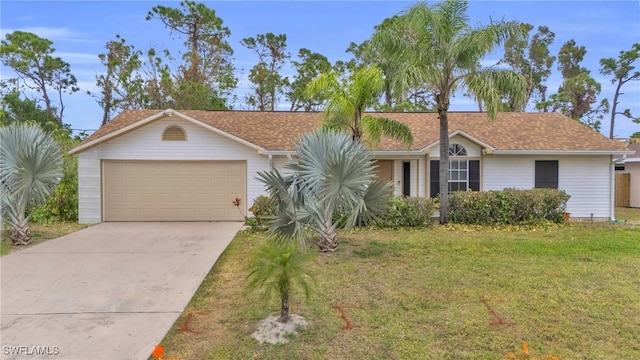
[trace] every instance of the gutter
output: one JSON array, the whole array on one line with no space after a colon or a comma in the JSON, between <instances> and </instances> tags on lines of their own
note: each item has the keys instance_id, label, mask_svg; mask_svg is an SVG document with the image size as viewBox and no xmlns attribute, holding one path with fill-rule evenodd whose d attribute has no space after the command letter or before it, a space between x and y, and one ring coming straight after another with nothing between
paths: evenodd
<instances>
[{"instance_id":1,"label":"gutter","mask_svg":"<svg viewBox=\"0 0 640 360\"><path fill-rule=\"evenodd\" d=\"M612 155L611 159L610 172L610 219L611 223L616 221L615 216L615 161Z\"/></svg>"},{"instance_id":2,"label":"gutter","mask_svg":"<svg viewBox=\"0 0 640 360\"><path fill-rule=\"evenodd\" d=\"M587 155L585 156L594 155L628 155L636 152L625 150L572 150L568 151L548 150L537 151L535 150L494 150L492 154L499 155L565 155Z\"/></svg>"},{"instance_id":3,"label":"gutter","mask_svg":"<svg viewBox=\"0 0 640 360\"><path fill-rule=\"evenodd\" d=\"M403 151L404 150L396 151L379 151L371 151L371 153L374 157L377 156L422 156L426 154L423 150ZM296 156L298 152L291 150L259 150L258 154L262 155L271 156Z\"/></svg>"},{"instance_id":4,"label":"gutter","mask_svg":"<svg viewBox=\"0 0 640 360\"><path fill-rule=\"evenodd\" d=\"M273 156L292 156L297 154L295 151L291 150L276 150L272 151L270 150L260 149L259 151L258 149L258 154L262 155L266 155L270 157Z\"/></svg>"}]
</instances>

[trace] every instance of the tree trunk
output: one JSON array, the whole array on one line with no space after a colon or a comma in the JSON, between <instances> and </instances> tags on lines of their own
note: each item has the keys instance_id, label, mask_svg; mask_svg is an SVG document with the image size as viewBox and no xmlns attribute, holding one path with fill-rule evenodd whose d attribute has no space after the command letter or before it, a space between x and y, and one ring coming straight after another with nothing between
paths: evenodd
<instances>
[{"instance_id":1,"label":"tree trunk","mask_svg":"<svg viewBox=\"0 0 640 360\"><path fill-rule=\"evenodd\" d=\"M32 238L32 234L29 227L28 223L23 224L25 225L14 226L11 231L9 237L14 245L25 245L29 244Z\"/></svg>"},{"instance_id":2,"label":"tree trunk","mask_svg":"<svg viewBox=\"0 0 640 360\"><path fill-rule=\"evenodd\" d=\"M609 138L612 139L614 138L614 133L615 119L618 102L618 98L620 93L620 89L623 83L622 84L622 79L619 79L614 97L612 104L611 112L610 127Z\"/></svg>"},{"instance_id":3,"label":"tree trunk","mask_svg":"<svg viewBox=\"0 0 640 360\"><path fill-rule=\"evenodd\" d=\"M278 320L279 322L284 323L288 322L289 320L290 309L289 294L289 289L287 289L282 293L281 302L281 307L280 316Z\"/></svg>"},{"instance_id":4,"label":"tree trunk","mask_svg":"<svg viewBox=\"0 0 640 360\"><path fill-rule=\"evenodd\" d=\"M319 238L318 243L319 249L323 252L332 252L336 250L339 244L337 234L334 227L329 223L323 221L321 226L319 230L320 240Z\"/></svg>"},{"instance_id":5,"label":"tree trunk","mask_svg":"<svg viewBox=\"0 0 640 360\"><path fill-rule=\"evenodd\" d=\"M444 93L436 95L436 100L438 105L438 109L440 128L440 147L439 182L440 218L440 223L445 225L448 221L448 201L449 197L448 190L449 164L449 153L448 120L447 113L449 105L449 99Z\"/></svg>"}]
</instances>

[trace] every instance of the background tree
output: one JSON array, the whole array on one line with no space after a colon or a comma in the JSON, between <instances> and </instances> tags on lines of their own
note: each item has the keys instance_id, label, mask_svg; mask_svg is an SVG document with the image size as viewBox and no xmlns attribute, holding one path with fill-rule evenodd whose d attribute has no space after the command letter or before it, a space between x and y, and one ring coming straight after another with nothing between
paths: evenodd
<instances>
[{"instance_id":1,"label":"background tree","mask_svg":"<svg viewBox=\"0 0 640 360\"><path fill-rule=\"evenodd\" d=\"M58 123L62 126L64 109L63 94L78 91L77 80L71 73L69 64L58 57L53 56L55 51L50 40L39 37L31 32L15 31L6 35L6 39L0 43L0 59L3 65L9 67L15 71L19 77L12 82L20 90L22 86L39 93L48 113L55 117ZM55 96L57 103L57 107L54 103Z\"/></svg>"},{"instance_id":2,"label":"background tree","mask_svg":"<svg viewBox=\"0 0 640 360\"><path fill-rule=\"evenodd\" d=\"M324 126L329 128L350 131L353 141L363 141L374 147L380 142L381 137L385 135L403 142L409 147L413 141L410 129L404 123L388 118L378 117L363 114L367 109L377 104L378 100L384 89L385 83L382 72L379 68L373 66L357 69L346 79L339 79L335 72L322 74L308 85L308 93L313 96L327 98L327 103L324 110L323 118Z\"/></svg>"},{"instance_id":3,"label":"background tree","mask_svg":"<svg viewBox=\"0 0 640 360\"><path fill-rule=\"evenodd\" d=\"M524 23L520 24L527 35L525 37L519 36L508 38L505 44L505 52L503 57L499 63L507 64L516 72L522 75L527 80L527 86L524 102L518 106L511 99L507 99L507 106L510 111L525 111L532 98L536 100L544 103L546 100L547 89L546 82L551 73L551 70L556 58L550 54L549 46L552 44L556 35L545 26L538 26L536 33L532 37L530 34L534 27L530 24Z\"/></svg>"},{"instance_id":4,"label":"background tree","mask_svg":"<svg viewBox=\"0 0 640 360\"><path fill-rule=\"evenodd\" d=\"M142 65L141 57L142 53L131 45L127 44L125 39L116 34L116 39L108 41L105 46L107 52L98 55L101 62L106 68L106 72L96 76L96 84L101 90L100 95L96 99L103 111L102 125L105 125L112 117L114 113L126 109L138 109L142 107L143 103L140 98L142 91L143 80L140 76L136 76Z\"/></svg>"},{"instance_id":5,"label":"background tree","mask_svg":"<svg viewBox=\"0 0 640 360\"><path fill-rule=\"evenodd\" d=\"M60 148L53 137L41 130L39 126L13 122L10 126L0 127L0 192L0 207L3 217L11 227L10 238L14 244L19 245L29 244L32 237L29 226L30 215L26 211L32 206L44 203L62 176L62 158Z\"/></svg>"},{"instance_id":6,"label":"background tree","mask_svg":"<svg viewBox=\"0 0 640 360\"><path fill-rule=\"evenodd\" d=\"M332 70L332 66L328 59L323 55L318 53L312 52L309 49L303 48L298 51L299 61L292 61L292 65L296 72L292 80L287 87L286 98L291 104L290 111L316 111L324 100L307 92L307 88L310 82L319 76L323 73L328 73Z\"/></svg>"},{"instance_id":7,"label":"background tree","mask_svg":"<svg viewBox=\"0 0 640 360\"><path fill-rule=\"evenodd\" d=\"M578 46L574 40L569 40L561 47L558 57L558 68L561 72L563 78L563 82L560 86L557 93L550 96L549 100L545 102L540 102L535 106L539 109L544 109L548 108L552 111L559 111L571 118L579 121L599 132L603 115L608 111L608 101L604 99L598 103L597 98L601 91L601 85L594 79L590 75L590 71L580 65L587 51L584 46Z\"/></svg>"},{"instance_id":8,"label":"background tree","mask_svg":"<svg viewBox=\"0 0 640 360\"><path fill-rule=\"evenodd\" d=\"M269 232L285 239L298 239L305 244L307 239L306 228L312 229L318 236L317 244L321 251L335 251L339 244L336 227L343 224L345 228L351 228L359 222L366 222L384 212L389 204L389 183L374 180L374 163L370 153L361 142L353 141L347 133L319 130L303 136L296 144L297 159L290 158L285 168L290 174L284 177L277 169L258 173L258 179L266 185L266 190L278 203L277 215L270 225Z\"/></svg>"},{"instance_id":9,"label":"background tree","mask_svg":"<svg viewBox=\"0 0 640 360\"><path fill-rule=\"evenodd\" d=\"M604 75L608 75L613 77L611 80L612 84L617 84L612 103L609 136L610 140L614 138L614 133L615 119L616 115L622 115L628 118L636 121L640 118L636 118L631 115L630 109L626 109L621 112L617 111L618 100L620 95L622 95L621 90L622 86L628 82L634 80L640 80L640 71L635 71L635 64L640 56L640 43L635 43L629 51L620 51L618 59L610 58L605 58L600 60L601 67L600 72Z\"/></svg>"},{"instance_id":10,"label":"background tree","mask_svg":"<svg viewBox=\"0 0 640 360\"><path fill-rule=\"evenodd\" d=\"M150 48L146 54L146 60L141 70L143 81L143 91L138 95L139 103L143 104L143 108L161 109L176 108L173 95L177 87L174 80L171 70L166 60L171 61L172 58L168 50L162 50L159 56L154 48Z\"/></svg>"},{"instance_id":11,"label":"background tree","mask_svg":"<svg viewBox=\"0 0 640 360\"><path fill-rule=\"evenodd\" d=\"M389 48L391 53L401 57L405 64L402 83L411 84L418 82L428 83L433 88L439 117L440 131L439 141L440 153L439 175L440 191L440 222L445 224L448 220L449 134L448 127L448 114L451 97L457 89L466 90L468 94L485 106L489 119L495 119L500 108L502 96L507 93L518 106L523 102L526 90L526 80L520 75L510 70L491 67L487 68L479 66L480 60L509 38L513 38L523 31L517 22L494 22L486 26L470 27L467 13L467 2L462 0L445 0L430 7L423 3L419 3L403 13L398 21L409 35L398 36L394 33L384 32L375 34L372 40L381 46Z\"/></svg>"},{"instance_id":12,"label":"background tree","mask_svg":"<svg viewBox=\"0 0 640 360\"><path fill-rule=\"evenodd\" d=\"M2 107L2 111L0 111L0 126L4 126L16 123L22 123L26 121L37 124L46 131L51 131L61 127L55 116L43 109L34 101L22 97L18 90L14 89L3 95L1 103Z\"/></svg>"},{"instance_id":13,"label":"background tree","mask_svg":"<svg viewBox=\"0 0 640 360\"><path fill-rule=\"evenodd\" d=\"M433 89L421 79L403 77L404 67L408 64L400 57L393 53L394 49L383 46L370 40L366 40L360 44L351 43L346 52L352 53L354 57L347 65L351 71L368 66L376 66L382 71L384 82L382 102L372 106L375 110L392 112L403 111L425 111L433 108ZM375 26L375 32L374 37L381 33L405 39L405 41L411 41L412 33L405 28L399 20L399 15L384 20L380 25ZM412 79L414 82L409 83Z\"/></svg>"},{"instance_id":14,"label":"background tree","mask_svg":"<svg viewBox=\"0 0 640 360\"><path fill-rule=\"evenodd\" d=\"M278 97L288 82L288 79L280 74L280 71L290 57L286 47L286 42L287 38L285 34L276 35L270 32L265 34L260 34L255 37L250 37L242 39L241 44L247 48L254 51L258 57L259 62L250 70L248 78L253 85L254 94L247 95L246 100L249 105L261 111L274 111L278 101Z\"/></svg>"},{"instance_id":15,"label":"background tree","mask_svg":"<svg viewBox=\"0 0 640 360\"><path fill-rule=\"evenodd\" d=\"M266 245L262 246L250 263L247 288L250 291L261 291L264 301L269 301L272 297L273 293L277 293L280 297L281 302L279 322L285 323L289 321L290 313L290 298L295 288L301 288L308 299L312 278L311 274L304 266L313 259L313 253L309 251L302 251L298 249L295 243L270 240Z\"/></svg>"},{"instance_id":16,"label":"background tree","mask_svg":"<svg viewBox=\"0 0 640 360\"><path fill-rule=\"evenodd\" d=\"M185 109L213 109L226 108L228 99L237 85L232 60L233 51L226 39L230 36L230 30L224 26L221 18L217 17L215 11L203 4L187 0L180 3L180 8L175 8L158 5L152 8L147 15L147 20L157 18L172 32L185 37L184 44L187 50L182 57L184 63L178 66L178 73L175 77L176 88L173 94L176 108Z\"/></svg>"}]
</instances>

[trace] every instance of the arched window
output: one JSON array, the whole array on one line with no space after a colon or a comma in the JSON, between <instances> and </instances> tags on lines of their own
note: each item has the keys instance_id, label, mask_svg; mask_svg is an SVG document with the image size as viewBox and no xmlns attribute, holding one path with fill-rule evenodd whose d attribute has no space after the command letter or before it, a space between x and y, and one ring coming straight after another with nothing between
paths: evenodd
<instances>
[{"instance_id":1,"label":"arched window","mask_svg":"<svg viewBox=\"0 0 640 360\"><path fill-rule=\"evenodd\" d=\"M449 161L448 188L449 192L471 190L476 191L480 191L480 160L464 158L468 156L467 150L461 145L453 143L449 147L449 156L451 157ZM430 160L430 197L436 197L439 192L439 160Z\"/></svg>"},{"instance_id":2,"label":"arched window","mask_svg":"<svg viewBox=\"0 0 640 360\"><path fill-rule=\"evenodd\" d=\"M177 126L170 126L165 129L165 130L163 134L162 139L163 140L173 141L186 140L186 135L184 131L184 130Z\"/></svg>"},{"instance_id":3,"label":"arched window","mask_svg":"<svg viewBox=\"0 0 640 360\"><path fill-rule=\"evenodd\" d=\"M449 147L449 155L452 156L467 156L467 152L465 148L461 145L457 144L451 144Z\"/></svg>"}]
</instances>

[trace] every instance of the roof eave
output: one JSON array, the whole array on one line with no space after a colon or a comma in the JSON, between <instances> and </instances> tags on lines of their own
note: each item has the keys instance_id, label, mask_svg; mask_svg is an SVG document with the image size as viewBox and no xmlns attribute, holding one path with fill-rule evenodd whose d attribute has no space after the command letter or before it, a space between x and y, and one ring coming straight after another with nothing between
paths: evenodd
<instances>
[{"instance_id":1,"label":"roof eave","mask_svg":"<svg viewBox=\"0 0 640 360\"><path fill-rule=\"evenodd\" d=\"M622 150L494 150L492 154L497 155L563 155L627 155L633 153L628 151Z\"/></svg>"},{"instance_id":2,"label":"roof eave","mask_svg":"<svg viewBox=\"0 0 640 360\"><path fill-rule=\"evenodd\" d=\"M80 146L74 148L69 151L68 155L74 155L92 148L119 136L125 134L149 123L165 117L175 116L207 129L227 138L242 144L260 152L265 150L264 148L233 135L193 118L172 109L167 109L158 113L129 125L123 128L96 139Z\"/></svg>"},{"instance_id":3,"label":"roof eave","mask_svg":"<svg viewBox=\"0 0 640 360\"><path fill-rule=\"evenodd\" d=\"M258 151L258 152L265 151L265 149L255 144L236 136L221 130L196 119L192 118L174 110L174 115L198 125L208 129L222 136L235 141L251 148Z\"/></svg>"},{"instance_id":4,"label":"roof eave","mask_svg":"<svg viewBox=\"0 0 640 360\"><path fill-rule=\"evenodd\" d=\"M161 118L170 116L175 112L171 109L168 109L148 117L129 125L108 134L95 139L89 142L76 147L72 149L67 153L70 155L74 155L87 150L102 143L126 133L131 131L150 122L157 120Z\"/></svg>"},{"instance_id":5,"label":"roof eave","mask_svg":"<svg viewBox=\"0 0 640 360\"><path fill-rule=\"evenodd\" d=\"M263 150L258 150L258 154L263 155L283 156L294 155L296 154L296 151L290 150L269 150L261 149Z\"/></svg>"},{"instance_id":6,"label":"roof eave","mask_svg":"<svg viewBox=\"0 0 640 360\"><path fill-rule=\"evenodd\" d=\"M423 156L425 153L425 151L421 149L419 150L377 150L371 151L372 155L375 156L414 156L418 155L419 156Z\"/></svg>"},{"instance_id":7,"label":"roof eave","mask_svg":"<svg viewBox=\"0 0 640 360\"><path fill-rule=\"evenodd\" d=\"M491 151L495 150L495 148L488 144L475 137L472 136L465 132L461 130L457 130L451 133L450 133L448 137L451 138L455 136L460 135L477 144L484 148L485 148ZM435 141L421 149L421 151L425 152L437 145L438 145L440 141L439 140Z\"/></svg>"}]
</instances>

